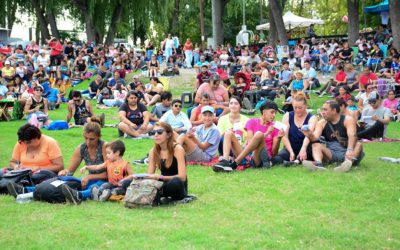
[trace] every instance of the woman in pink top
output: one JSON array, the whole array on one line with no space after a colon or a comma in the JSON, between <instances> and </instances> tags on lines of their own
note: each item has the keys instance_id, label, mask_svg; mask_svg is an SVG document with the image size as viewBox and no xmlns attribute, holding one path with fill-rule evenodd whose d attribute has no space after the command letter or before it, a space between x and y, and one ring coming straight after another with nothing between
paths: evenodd
<instances>
[{"instance_id":1,"label":"woman in pink top","mask_svg":"<svg viewBox=\"0 0 400 250\"><path fill-rule=\"evenodd\" d=\"M399 105L399 100L396 98L394 90L390 90L388 93L388 97L383 101L383 106L391 110L394 116L395 115L399 113L399 110L397 109Z\"/></svg>"},{"instance_id":2,"label":"woman in pink top","mask_svg":"<svg viewBox=\"0 0 400 250\"><path fill-rule=\"evenodd\" d=\"M269 168L273 165L278 162L274 157L277 155L281 139L284 135L284 131L275 128L274 121L278 107L276 103L267 101L261 105L260 109L262 116L258 118L249 119L244 128L246 130L248 139L247 138L248 144L243 150L229 166L216 165L212 168L216 172L233 172L237 167L248 154L252 153L252 158L250 164L252 167L259 168Z\"/></svg>"}]
</instances>

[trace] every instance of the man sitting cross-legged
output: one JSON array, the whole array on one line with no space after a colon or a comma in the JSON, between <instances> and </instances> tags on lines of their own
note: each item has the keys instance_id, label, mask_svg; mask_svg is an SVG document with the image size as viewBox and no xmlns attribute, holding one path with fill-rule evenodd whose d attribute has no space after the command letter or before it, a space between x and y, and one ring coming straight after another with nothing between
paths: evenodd
<instances>
[{"instance_id":1,"label":"man sitting cross-legged","mask_svg":"<svg viewBox=\"0 0 400 250\"><path fill-rule=\"evenodd\" d=\"M302 164L310 170L326 170L322 163L341 162L340 166L334 168L334 171L341 172L346 172L350 170L352 166L358 165L364 155L361 143L357 143L356 122L353 117L340 114L340 107L337 101L329 100L323 104L322 115L324 119L319 121L316 126L314 133L305 126L301 128L305 136L308 137L312 146L313 157L315 161L303 161ZM320 141L320 137L325 137L326 145L322 144Z\"/></svg>"}]
</instances>

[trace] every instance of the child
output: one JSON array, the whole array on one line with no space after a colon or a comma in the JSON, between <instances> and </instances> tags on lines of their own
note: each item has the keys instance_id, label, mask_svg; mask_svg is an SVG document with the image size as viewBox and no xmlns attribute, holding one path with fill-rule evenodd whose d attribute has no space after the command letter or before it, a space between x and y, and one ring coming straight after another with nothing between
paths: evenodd
<instances>
[{"instance_id":1,"label":"child","mask_svg":"<svg viewBox=\"0 0 400 250\"><path fill-rule=\"evenodd\" d=\"M320 69L324 79L325 78L328 76L328 60L327 55L325 49L321 48L320 50L319 59Z\"/></svg>"},{"instance_id":2,"label":"child","mask_svg":"<svg viewBox=\"0 0 400 250\"><path fill-rule=\"evenodd\" d=\"M347 109L351 111L358 111L358 108L356 104L356 100L354 96L352 96L346 101L347 105Z\"/></svg>"},{"instance_id":3,"label":"child","mask_svg":"<svg viewBox=\"0 0 400 250\"><path fill-rule=\"evenodd\" d=\"M197 126L196 129L192 129L185 134L181 134L176 141L183 146L186 152L186 160L190 162L190 161L203 162L207 162L211 161L214 157L217 151L220 140L220 134L218 129L214 123L214 117L215 119L214 110L211 106L204 106L201 110L202 116L202 120L204 124Z\"/></svg>"},{"instance_id":4,"label":"child","mask_svg":"<svg viewBox=\"0 0 400 250\"><path fill-rule=\"evenodd\" d=\"M92 199L98 201L107 201L111 195L123 195L126 191L121 187L120 182L126 178L133 176L133 172L128 162L122 159L125 151L125 146L123 142L119 140L116 140L106 145L106 155L107 159L104 163L97 165L87 166L81 167L81 173L85 173L85 170L89 170L93 171L105 169L107 173L108 182L104 183L99 187L96 186L92 188Z\"/></svg>"},{"instance_id":5,"label":"child","mask_svg":"<svg viewBox=\"0 0 400 250\"><path fill-rule=\"evenodd\" d=\"M288 96L282 104L283 104L282 109L285 113L288 112L294 111L293 110L292 102L294 97L297 93L297 90L291 90L290 92L290 96Z\"/></svg>"},{"instance_id":6,"label":"child","mask_svg":"<svg viewBox=\"0 0 400 250\"><path fill-rule=\"evenodd\" d=\"M81 82L83 78L83 74L79 71L79 67L77 66L74 67L74 72L72 74L72 86L76 86L77 85Z\"/></svg>"},{"instance_id":7,"label":"child","mask_svg":"<svg viewBox=\"0 0 400 250\"><path fill-rule=\"evenodd\" d=\"M291 53L290 52L288 61L289 63L289 68L292 72L295 68L295 66L297 62L297 59L295 58L293 53Z\"/></svg>"}]
</instances>

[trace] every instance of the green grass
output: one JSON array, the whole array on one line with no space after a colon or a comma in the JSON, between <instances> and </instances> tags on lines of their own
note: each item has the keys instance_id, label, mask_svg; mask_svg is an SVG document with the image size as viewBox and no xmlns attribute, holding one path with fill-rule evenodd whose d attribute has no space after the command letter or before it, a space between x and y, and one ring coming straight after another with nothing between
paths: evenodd
<instances>
[{"instance_id":1,"label":"green grass","mask_svg":"<svg viewBox=\"0 0 400 250\"><path fill-rule=\"evenodd\" d=\"M99 248L128 249L157 249L161 248L176 249L186 248L215 249L261 249L400 249L400 172L399 165L378 161L379 156L399 157L400 143L370 143L365 145L366 156L358 169L345 174L339 174L329 171L322 173L311 173L300 167L286 168L278 166L270 170L259 170L253 169L231 174L215 174L210 168L197 166L188 166L189 192L198 196L198 200L189 204L148 209L125 209L121 204L109 202L103 203L88 201L78 207L61 204L57 205L38 202L20 205L10 196L0 196L0 245L2 249L88 249ZM25 121L0 122L0 166L6 166L17 138L16 131ZM42 131L59 141L67 167L74 148L82 142L82 129L78 128L65 131ZM136 140L124 139L127 149L125 158L129 161L143 157L149 150L153 144L151 140ZM109 141L117 139L117 130L113 128L106 128L102 130L104 140ZM95 112L106 112L107 123L117 122L118 118L116 109L109 109ZM389 127L388 137L400 138L400 124L391 123ZM65 119L66 108L64 104L60 109L51 113L52 120ZM324 99L313 97L314 107L319 106ZM145 167L132 166L135 172L145 172ZM85 82L78 87L86 87ZM174 94L178 92L174 87Z\"/></svg>"}]
</instances>

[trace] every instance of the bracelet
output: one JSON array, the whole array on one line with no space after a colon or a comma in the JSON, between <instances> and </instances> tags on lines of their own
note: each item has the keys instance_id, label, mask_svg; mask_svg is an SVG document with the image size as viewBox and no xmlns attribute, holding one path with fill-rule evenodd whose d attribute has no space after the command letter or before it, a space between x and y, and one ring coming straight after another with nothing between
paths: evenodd
<instances>
[{"instance_id":1,"label":"bracelet","mask_svg":"<svg viewBox=\"0 0 400 250\"><path fill-rule=\"evenodd\" d=\"M351 148L347 148L346 152L347 151L351 151L349 152L355 151Z\"/></svg>"},{"instance_id":2,"label":"bracelet","mask_svg":"<svg viewBox=\"0 0 400 250\"><path fill-rule=\"evenodd\" d=\"M162 175L159 176L159 181L164 181L164 176Z\"/></svg>"}]
</instances>

